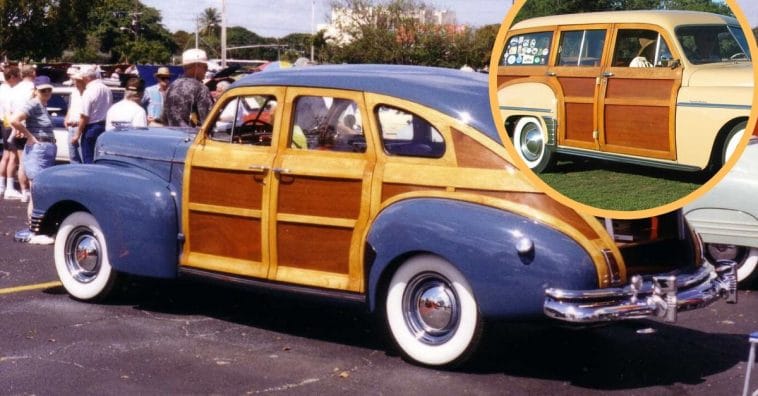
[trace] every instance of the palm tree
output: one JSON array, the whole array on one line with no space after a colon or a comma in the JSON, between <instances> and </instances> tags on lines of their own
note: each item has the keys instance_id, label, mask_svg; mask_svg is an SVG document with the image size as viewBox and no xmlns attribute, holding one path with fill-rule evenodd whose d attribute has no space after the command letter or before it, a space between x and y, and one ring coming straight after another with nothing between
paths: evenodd
<instances>
[{"instance_id":1,"label":"palm tree","mask_svg":"<svg viewBox=\"0 0 758 396\"><path fill-rule=\"evenodd\" d=\"M204 10L199 19L201 30L206 36L213 35L216 30L220 27L221 21L221 16L219 12L216 8L210 7Z\"/></svg>"}]
</instances>

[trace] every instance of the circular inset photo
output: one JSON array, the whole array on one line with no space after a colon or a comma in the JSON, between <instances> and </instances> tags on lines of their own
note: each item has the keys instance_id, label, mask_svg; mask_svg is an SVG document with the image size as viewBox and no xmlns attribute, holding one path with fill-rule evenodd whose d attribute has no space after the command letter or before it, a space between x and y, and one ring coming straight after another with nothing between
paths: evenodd
<instances>
[{"instance_id":1,"label":"circular inset photo","mask_svg":"<svg viewBox=\"0 0 758 396\"><path fill-rule=\"evenodd\" d=\"M516 163L553 197L596 215L622 217L650 216L674 210L700 195L726 174L746 145L755 125L750 117L754 95L754 73L750 54L756 40L739 6L733 1L688 3L651 1L638 3L641 9L619 9L612 1L606 10L597 10L596 2L561 2L554 0L528 0L515 3L501 28L493 52L490 81L493 106L500 133Z\"/></svg>"}]
</instances>

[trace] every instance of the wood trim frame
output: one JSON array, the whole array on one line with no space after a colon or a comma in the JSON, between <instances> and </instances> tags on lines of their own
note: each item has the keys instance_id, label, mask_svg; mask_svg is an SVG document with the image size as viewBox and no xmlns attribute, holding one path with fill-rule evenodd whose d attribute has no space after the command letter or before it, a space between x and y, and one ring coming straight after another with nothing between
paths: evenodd
<instances>
[{"instance_id":1,"label":"wood trim frame","mask_svg":"<svg viewBox=\"0 0 758 396\"><path fill-rule=\"evenodd\" d=\"M277 150L278 154L273 168L288 170L271 179L271 207L270 212L272 219L267 226L271 242L271 264L268 278L273 281L327 288L331 288L354 292L363 292L365 284L362 263L362 241L360 237L366 228L369 216L372 174L376 158L377 143L374 139L375 134L371 120L373 116L366 107L363 92L307 87L288 87L282 113L286 115L282 120L280 129L282 137L278 140ZM356 103L360 112L363 132L367 146L366 153L335 152L295 149L289 147L289 135L294 119L294 104L297 98L303 96L317 96L350 99ZM297 268L278 264L278 223L306 227L325 227L352 231L350 246L361 246L361 250L350 248L346 273L337 273L310 268ZM353 198L360 201L358 213L354 218L325 216L306 213L284 213L280 211L279 204L280 189L288 184L288 178L300 178L314 180L342 180L360 182L361 194Z\"/></svg>"},{"instance_id":2,"label":"wood trim frame","mask_svg":"<svg viewBox=\"0 0 758 396\"><path fill-rule=\"evenodd\" d=\"M605 70L614 74L609 78L603 77L600 94L598 98L599 105L598 120L601 151L674 161L678 158L676 143L676 105L683 74L683 67L679 66L675 71L668 68L634 68L613 66L612 61L615 51L619 30L635 29L655 31L660 34L675 59L682 59L676 43L667 30L663 29L657 25L640 23L618 23L613 25L613 30L611 40L612 45L608 50L606 66ZM668 151L609 144L606 143L605 121L606 105L624 105L636 107L668 107ZM636 79L648 80L672 80L668 99L656 100L642 97L625 99L607 98L607 92L612 79Z\"/></svg>"},{"instance_id":3,"label":"wood trim frame","mask_svg":"<svg viewBox=\"0 0 758 396\"><path fill-rule=\"evenodd\" d=\"M269 180L271 176L269 170L276 154L275 145L279 137L278 128L281 124L282 116L281 106L285 99L286 88L282 87L243 87L227 91L213 108L188 151L184 170L181 218L182 228L185 238L180 259L180 266L222 271L248 276L266 278L270 259L268 252L269 236L267 231L269 200ZM274 115L272 142L272 146L252 146L208 140L208 132L219 116L225 104L237 97L250 95L271 95L276 97L278 108ZM193 234L190 224L192 212L208 215L231 216L241 219L252 219L260 222L260 241L255 242L261 246L260 262L236 258L205 254L193 251ZM259 208L229 206L204 202L192 202L192 192L193 168L203 168L222 172L227 171L243 177L249 176L249 182L261 184Z\"/></svg>"}]
</instances>

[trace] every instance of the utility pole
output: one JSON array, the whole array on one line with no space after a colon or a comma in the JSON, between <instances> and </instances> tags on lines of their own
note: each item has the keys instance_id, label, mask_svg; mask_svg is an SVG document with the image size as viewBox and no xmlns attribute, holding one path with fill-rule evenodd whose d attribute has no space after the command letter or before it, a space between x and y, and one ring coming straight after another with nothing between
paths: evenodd
<instances>
[{"instance_id":1,"label":"utility pole","mask_svg":"<svg viewBox=\"0 0 758 396\"><path fill-rule=\"evenodd\" d=\"M221 6L222 10L221 21L221 65L224 69L227 65L227 31L226 9L225 0L221 0Z\"/></svg>"},{"instance_id":2,"label":"utility pole","mask_svg":"<svg viewBox=\"0 0 758 396\"><path fill-rule=\"evenodd\" d=\"M315 0L312 0L311 24L311 39L310 54L310 58L311 62L315 62L314 53L314 47L315 27L315 23L314 25L315 17Z\"/></svg>"},{"instance_id":3,"label":"utility pole","mask_svg":"<svg viewBox=\"0 0 758 396\"><path fill-rule=\"evenodd\" d=\"M195 49L198 49L199 47L199 36L200 20L200 16L197 16L196 18L196 22L195 41Z\"/></svg>"}]
</instances>

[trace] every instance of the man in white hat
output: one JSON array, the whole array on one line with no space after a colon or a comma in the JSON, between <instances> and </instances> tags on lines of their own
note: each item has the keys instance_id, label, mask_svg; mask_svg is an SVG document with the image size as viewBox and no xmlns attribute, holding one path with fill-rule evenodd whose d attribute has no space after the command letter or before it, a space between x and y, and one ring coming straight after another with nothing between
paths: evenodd
<instances>
[{"instance_id":1,"label":"man in white hat","mask_svg":"<svg viewBox=\"0 0 758 396\"><path fill-rule=\"evenodd\" d=\"M85 83L86 87L82 95L82 106L80 116L80 121L75 135L71 139L71 144L76 146L77 142L81 147L81 156L83 165L93 163L94 159L95 146L97 138L105 131L105 121L108 110L112 103L112 94L110 90L99 78L99 72L94 68L90 68L82 71L82 76Z\"/></svg>"},{"instance_id":2,"label":"man in white hat","mask_svg":"<svg viewBox=\"0 0 758 396\"><path fill-rule=\"evenodd\" d=\"M184 52L182 56L182 65L184 69L184 75L170 84L166 94L163 111L161 119L163 124L168 126L189 127L196 127L202 124L209 113L213 103L211 95L208 89L202 82L207 70L207 56L204 50L196 49L191 49Z\"/></svg>"},{"instance_id":3,"label":"man in white hat","mask_svg":"<svg viewBox=\"0 0 758 396\"><path fill-rule=\"evenodd\" d=\"M159 67L157 71L154 75L157 81L157 83L146 88L143 103L147 110L147 116L148 124L158 120L162 114L163 106L170 81L172 75L168 67Z\"/></svg>"},{"instance_id":4,"label":"man in white hat","mask_svg":"<svg viewBox=\"0 0 758 396\"><path fill-rule=\"evenodd\" d=\"M81 116L82 104L82 94L86 86L79 68L69 68L68 75L73 84L73 88L70 95L69 106L65 117L64 124L69 133L68 137L69 155L70 163L81 163L82 161L79 149L79 144L73 145L70 140L76 135Z\"/></svg>"}]
</instances>

